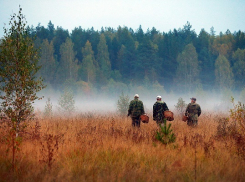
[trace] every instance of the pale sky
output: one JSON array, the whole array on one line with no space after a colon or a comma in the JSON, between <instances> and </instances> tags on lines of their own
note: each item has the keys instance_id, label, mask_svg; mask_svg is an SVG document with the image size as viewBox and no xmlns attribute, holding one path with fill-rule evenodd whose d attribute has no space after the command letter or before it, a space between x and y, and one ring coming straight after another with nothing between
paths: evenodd
<instances>
[{"instance_id":1,"label":"pale sky","mask_svg":"<svg viewBox=\"0 0 245 182\"><path fill-rule=\"evenodd\" d=\"M127 26L135 31L139 28L140 24L145 33L148 28L151 29L154 27L161 32L167 32L170 30L182 28L189 21L195 31L198 34L203 27L208 33L213 26L217 36L221 32L225 33L228 28L232 32L240 30L245 32L245 0L0 0L0 37L2 37L4 24L8 27L10 16L14 13L18 14L19 5L21 5L28 25L36 27L39 23L46 28L50 19L56 28L58 26L68 30L70 34L74 28L80 26L84 29L89 29L93 26L95 30L101 30L101 27L111 27L116 29L120 26Z\"/></svg>"}]
</instances>

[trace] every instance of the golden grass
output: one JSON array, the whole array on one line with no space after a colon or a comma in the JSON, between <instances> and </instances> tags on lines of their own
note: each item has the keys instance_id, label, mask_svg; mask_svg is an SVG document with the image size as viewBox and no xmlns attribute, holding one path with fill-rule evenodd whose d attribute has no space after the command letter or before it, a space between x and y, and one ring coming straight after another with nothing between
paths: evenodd
<instances>
[{"instance_id":1,"label":"golden grass","mask_svg":"<svg viewBox=\"0 0 245 182\"><path fill-rule=\"evenodd\" d=\"M245 181L245 177L244 172L245 168L244 155L238 154L238 148L233 137L217 137L217 117L222 117L214 114L202 115L199 120L199 124L197 128L188 127L186 123L177 118L171 122L173 131L177 137L175 143L166 146L162 144L155 139L155 134L158 127L154 121L150 119L148 124L141 123L141 129L132 128L130 118L121 118L115 115L108 114L104 116L100 115L83 115L70 119L59 118L47 119L40 119L32 122L22 135L23 139L20 150L17 154L17 161L15 171L11 170L11 151L6 152L8 147L5 143L5 137L8 131L2 124L0 130L1 143L0 148L0 181Z\"/></svg>"}]
</instances>

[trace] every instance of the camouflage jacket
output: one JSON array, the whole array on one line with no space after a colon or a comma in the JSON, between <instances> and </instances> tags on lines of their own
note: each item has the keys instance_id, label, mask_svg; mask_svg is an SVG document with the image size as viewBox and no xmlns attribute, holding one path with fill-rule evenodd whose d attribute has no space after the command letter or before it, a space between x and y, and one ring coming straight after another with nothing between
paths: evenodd
<instances>
[{"instance_id":1,"label":"camouflage jacket","mask_svg":"<svg viewBox=\"0 0 245 182\"><path fill-rule=\"evenodd\" d=\"M153 106L153 120L158 121L162 121L164 117L164 111L169 110L166 103L162 101L156 101Z\"/></svg>"},{"instance_id":2,"label":"camouflage jacket","mask_svg":"<svg viewBox=\"0 0 245 182\"><path fill-rule=\"evenodd\" d=\"M201 114L201 108L199 104L195 103L189 103L186 109L185 115L186 114L189 118L191 120L198 120L198 118Z\"/></svg>"},{"instance_id":3,"label":"camouflage jacket","mask_svg":"<svg viewBox=\"0 0 245 182\"><path fill-rule=\"evenodd\" d=\"M143 103L142 101L138 100L138 98L135 98L135 99L131 101L129 107L128 111L128 115L131 115L131 117L136 118L141 117L139 116L145 113Z\"/></svg>"}]
</instances>

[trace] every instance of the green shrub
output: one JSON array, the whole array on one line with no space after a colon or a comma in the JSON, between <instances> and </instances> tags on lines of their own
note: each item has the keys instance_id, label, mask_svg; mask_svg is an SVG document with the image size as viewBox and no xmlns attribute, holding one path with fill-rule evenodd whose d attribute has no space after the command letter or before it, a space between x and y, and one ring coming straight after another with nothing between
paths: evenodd
<instances>
[{"instance_id":1,"label":"green shrub","mask_svg":"<svg viewBox=\"0 0 245 182\"><path fill-rule=\"evenodd\" d=\"M126 116L128 109L130 100L128 95L124 95L123 91L122 93L119 97L119 100L117 102L117 111L118 111L120 115L124 115Z\"/></svg>"},{"instance_id":2,"label":"green shrub","mask_svg":"<svg viewBox=\"0 0 245 182\"><path fill-rule=\"evenodd\" d=\"M52 102L51 104L51 100L49 97L48 100L46 102L44 113L44 117L49 117L47 118L52 117L53 113L52 106L53 108Z\"/></svg>"},{"instance_id":3,"label":"green shrub","mask_svg":"<svg viewBox=\"0 0 245 182\"><path fill-rule=\"evenodd\" d=\"M244 135L245 133L245 105L240 102L239 102L236 104L235 105L234 99L235 98L231 97L231 101L233 105L233 109L230 109L230 117L232 121L233 121L236 126L237 124L238 130L239 132L243 132Z\"/></svg>"},{"instance_id":4,"label":"green shrub","mask_svg":"<svg viewBox=\"0 0 245 182\"><path fill-rule=\"evenodd\" d=\"M172 131L171 127L171 123L167 124L166 121L166 119L164 119L164 123L163 127L160 123L159 126L159 131L156 132L156 139L162 143L165 144L174 143L176 139L176 137L174 133Z\"/></svg>"},{"instance_id":5,"label":"green shrub","mask_svg":"<svg viewBox=\"0 0 245 182\"><path fill-rule=\"evenodd\" d=\"M58 101L59 108L58 106L59 111L65 115L66 116L71 116L75 111L75 102L73 93L71 89L66 88L63 93L60 97Z\"/></svg>"},{"instance_id":6,"label":"green shrub","mask_svg":"<svg viewBox=\"0 0 245 182\"><path fill-rule=\"evenodd\" d=\"M183 98L180 97L178 100L178 102L175 106L176 110L177 110L178 114L183 114L184 113L187 106L187 105L183 99Z\"/></svg>"}]
</instances>

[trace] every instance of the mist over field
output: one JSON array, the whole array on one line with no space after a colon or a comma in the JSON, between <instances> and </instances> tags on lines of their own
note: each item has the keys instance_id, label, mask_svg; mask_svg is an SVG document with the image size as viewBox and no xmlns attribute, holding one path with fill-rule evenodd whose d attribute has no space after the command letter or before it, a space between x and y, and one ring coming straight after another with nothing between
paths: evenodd
<instances>
[{"instance_id":1,"label":"mist over field","mask_svg":"<svg viewBox=\"0 0 245 182\"><path fill-rule=\"evenodd\" d=\"M237 93L229 91L221 93L215 92L205 92L190 94L176 94L172 92L170 93L160 93L156 94L148 90L147 93L143 92L128 93L124 93L124 96L129 96L129 102L134 99L134 95L137 93L141 97L139 98L144 104L145 112L151 116L153 105L156 101L156 96L161 95L163 101L167 103L168 108L176 114L178 114L176 107L179 98L182 98L185 103L186 104L190 103L190 97L197 97L197 103L200 104L203 113L208 112L228 112L233 107L231 101L232 96L235 102L241 101L240 102L244 103L241 93ZM118 93L113 95L108 93L107 95L98 93L88 97L76 93L74 94L75 108L75 114L89 113L104 114L113 113L113 114L117 112L117 103L119 98L122 93ZM37 101L33 105L36 111L43 112L45 108L46 103L49 97L52 104L54 113L56 112L59 106L58 101L63 93L59 91L52 91L43 89L44 90L37 94L45 97L41 100Z\"/></svg>"}]
</instances>

